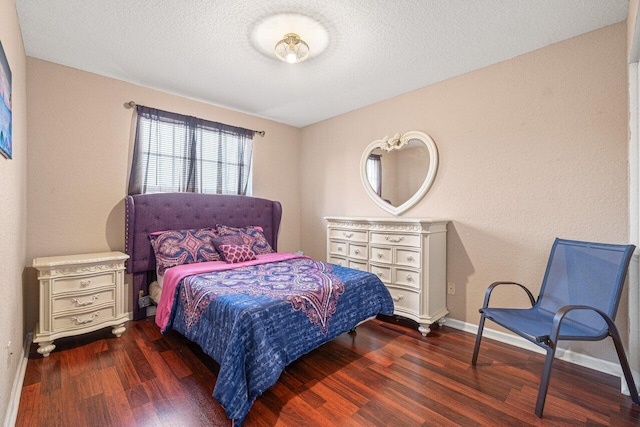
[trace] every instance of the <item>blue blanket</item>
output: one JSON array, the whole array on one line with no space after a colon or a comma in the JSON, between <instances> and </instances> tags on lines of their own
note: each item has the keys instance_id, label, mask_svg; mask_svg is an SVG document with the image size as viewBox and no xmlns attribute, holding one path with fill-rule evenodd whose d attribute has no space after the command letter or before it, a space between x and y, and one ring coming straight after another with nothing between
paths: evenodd
<instances>
[{"instance_id":1,"label":"blue blanket","mask_svg":"<svg viewBox=\"0 0 640 427\"><path fill-rule=\"evenodd\" d=\"M219 363L220 369L213 395L224 408L228 416L238 425L242 424L256 398L276 383L285 366L324 343L353 328L360 322L378 314L393 314L393 304L390 294L378 277L370 273L306 259L284 261L186 277L178 286L172 311L169 326L200 345L203 351Z\"/></svg>"}]
</instances>

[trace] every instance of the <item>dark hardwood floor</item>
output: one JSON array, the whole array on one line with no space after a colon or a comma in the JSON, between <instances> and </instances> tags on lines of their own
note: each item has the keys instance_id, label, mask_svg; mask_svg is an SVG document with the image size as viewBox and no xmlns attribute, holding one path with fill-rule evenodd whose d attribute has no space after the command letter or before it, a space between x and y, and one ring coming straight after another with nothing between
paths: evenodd
<instances>
[{"instance_id":1,"label":"dark hardwood floor","mask_svg":"<svg viewBox=\"0 0 640 427\"><path fill-rule=\"evenodd\" d=\"M534 408L543 356L484 339L476 368L470 364L475 336L447 327L435 328L427 339L416 331L393 323L373 320L357 328L355 333L346 333L292 363L274 386L257 399L246 421L247 426L338 426L541 425L640 425L640 408L620 393L618 378L560 361L555 363L543 420L535 417ZM151 318L128 323L126 333L119 339L112 336L109 328L95 333L56 341L57 349L47 358L43 358L32 349L26 372L16 426L231 426L219 404L211 396L219 367L194 344L175 332L162 336Z\"/></svg>"}]
</instances>

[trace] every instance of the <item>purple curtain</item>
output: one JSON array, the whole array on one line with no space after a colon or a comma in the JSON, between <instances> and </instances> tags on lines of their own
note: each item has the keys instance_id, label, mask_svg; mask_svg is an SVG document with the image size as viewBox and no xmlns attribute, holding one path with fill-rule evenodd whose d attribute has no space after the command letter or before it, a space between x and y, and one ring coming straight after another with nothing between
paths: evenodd
<instances>
[{"instance_id":1,"label":"purple curtain","mask_svg":"<svg viewBox=\"0 0 640 427\"><path fill-rule=\"evenodd\" d=\"M228 125L138 105L133 157L128 191L129 195L164 192L187 192L246 195L250 186L253 131Z\"/></svg>"}]
</instances>

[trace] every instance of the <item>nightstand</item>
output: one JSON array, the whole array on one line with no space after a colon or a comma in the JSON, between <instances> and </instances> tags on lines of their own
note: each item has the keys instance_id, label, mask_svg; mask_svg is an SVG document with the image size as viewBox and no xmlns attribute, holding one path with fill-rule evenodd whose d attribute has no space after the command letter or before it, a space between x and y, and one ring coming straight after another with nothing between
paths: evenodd
<instances>
[{"instance_id":1,"label":"nightstand","mask_svg":"<svg viewBox=\"0 0 640 427\"><path fill-rule=\"evenodd\" d=\"M32 266L38 270L39 290L39 321L36 326L34 342L39 344L38 353L46 357L55 349L54 340L59 338L78 335L111 326L113 335L120 337L125 330L124 323L128 320L128 315L125 311L125 298L123 293L125 261L129 256L121 252L98 253L64 256L35 258Z\"/></svg>"}]
</instances>

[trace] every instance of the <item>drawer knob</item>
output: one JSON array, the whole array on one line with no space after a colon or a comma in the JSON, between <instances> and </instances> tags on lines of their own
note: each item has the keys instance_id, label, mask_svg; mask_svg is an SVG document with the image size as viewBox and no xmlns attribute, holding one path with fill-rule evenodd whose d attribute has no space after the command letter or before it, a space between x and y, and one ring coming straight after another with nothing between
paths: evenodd
<instances>
[{"instance_id":1,"label":"drawer knob","mask_svg":"<svg viewBox=\"0 0 640 427\"><path fill-rule=\"evenodd\" d=\"M85 319L81 319L77 317L72 317L71 320L75 321L77 325L81 325L93 322L93 321L97 316L98 318L98 312L94 312L89 318Z\"/></svg>"},{"instance_id":2,"label":"drawer knob","mask_svg":"<svg viewBox=\"0 0 640 427\"><path fill-rule=\"evenodd\" d=\"M375 273L378 275L376 276L382 277L383 275L384 274L380 271L379 271Z\"/></svg>"},{"instance_id":3,"label":"drawer knob","mask_svg":"<svg viewBox=\"0 0 640 427\"><path fill-rule=\"evenodd\" d=\"M79 307L91 305L97 300L99 299L99 295L95 295L90 299L92 300L81 302L78 298L74 298L71 300L73 304L74 302L77 308L78 307Z\"/></svg>"},{"instance_id":4,"label":"drawer knob","mask_svg":"<svg viewBox=\"0 0 640 427\"><path fill-rule=\"evenodd\" d=\"M397 302L398 302L404 299L404 296L402 295L398 295L397 297L393 297L392 299Z\"/></svg>"},{"instance_id":5,"label":"drawer knob","mask_svg":"<svg viewBox=\"0 0 640 427\"><path fill-rule=\"evenodd\" d=\"M406 278L409 282L413 281L413 277L409 274L407 274Z\"/></svg>"},{"instance_id":6,"label":"drawer knob","mask_svg":"<svg viewBox=\"0 0 640 427\"><path fill-rule=\"evenodd\" d=\"M414 260L413 256L408 256L407 259L408 262L413 262Z\"/></svg>"},{"instance_id":7,"label":"drawer knob","mask_svg":"<svg viewBox=\"0 0 640 427\"><path fill-rule=\"evenodd\" d=\"M379 252L378 251L377 255L380 260L383 256L383 253Z\"/></svg>"},{"instance_id":8,"label":"drawer knob","mask_svg":"<svg viewBox=\"0 0 640 427\"><path fill-rule=\"evenodd\" d=\"M343 248L342 250L342 247L337 247L337 251L340 252L342 252Z\"/></svg>"},{"instance_id":9,"label":"drawer knob","mask_svg":"<svg viewBox=\"0 0 640 427\"><path fill-rule=\"evenodd\" d=\"M402 241L403 239L403 237L401 236L399 237L385 236L385 240L386 240L393 243L397 243Z\"/></svg>"},{"instance_id":10,"label":"drawer knob","mask_svg":"<svg viewBox=\"0 0 640 427\"><path fill-rule=\"evenodd\" d=\"M360 253L359 249L355 249L354 251L355 255L358 255Z\"/></svg>"},{"instance_id":11,"label":"drawer knob","mask_svg":"<svg viewBox=\"0 0 640 427\"><path fill-rule=\"evenodd\" d=\"M353 233L351 232L343 232L343 236L347 238L351 238L353 235Z\"/></svg>"},{"instance_id":12,"label":"drawer knob","mask_svg":"<svg viewBox=\"0 0 640 427\"><path fill-rule=\"evenodd\" d=\"M80 286L82 287L86 287L90 285L91 281L92 280L81 280L80 282Z\"/></svg>"}]
</instances>

